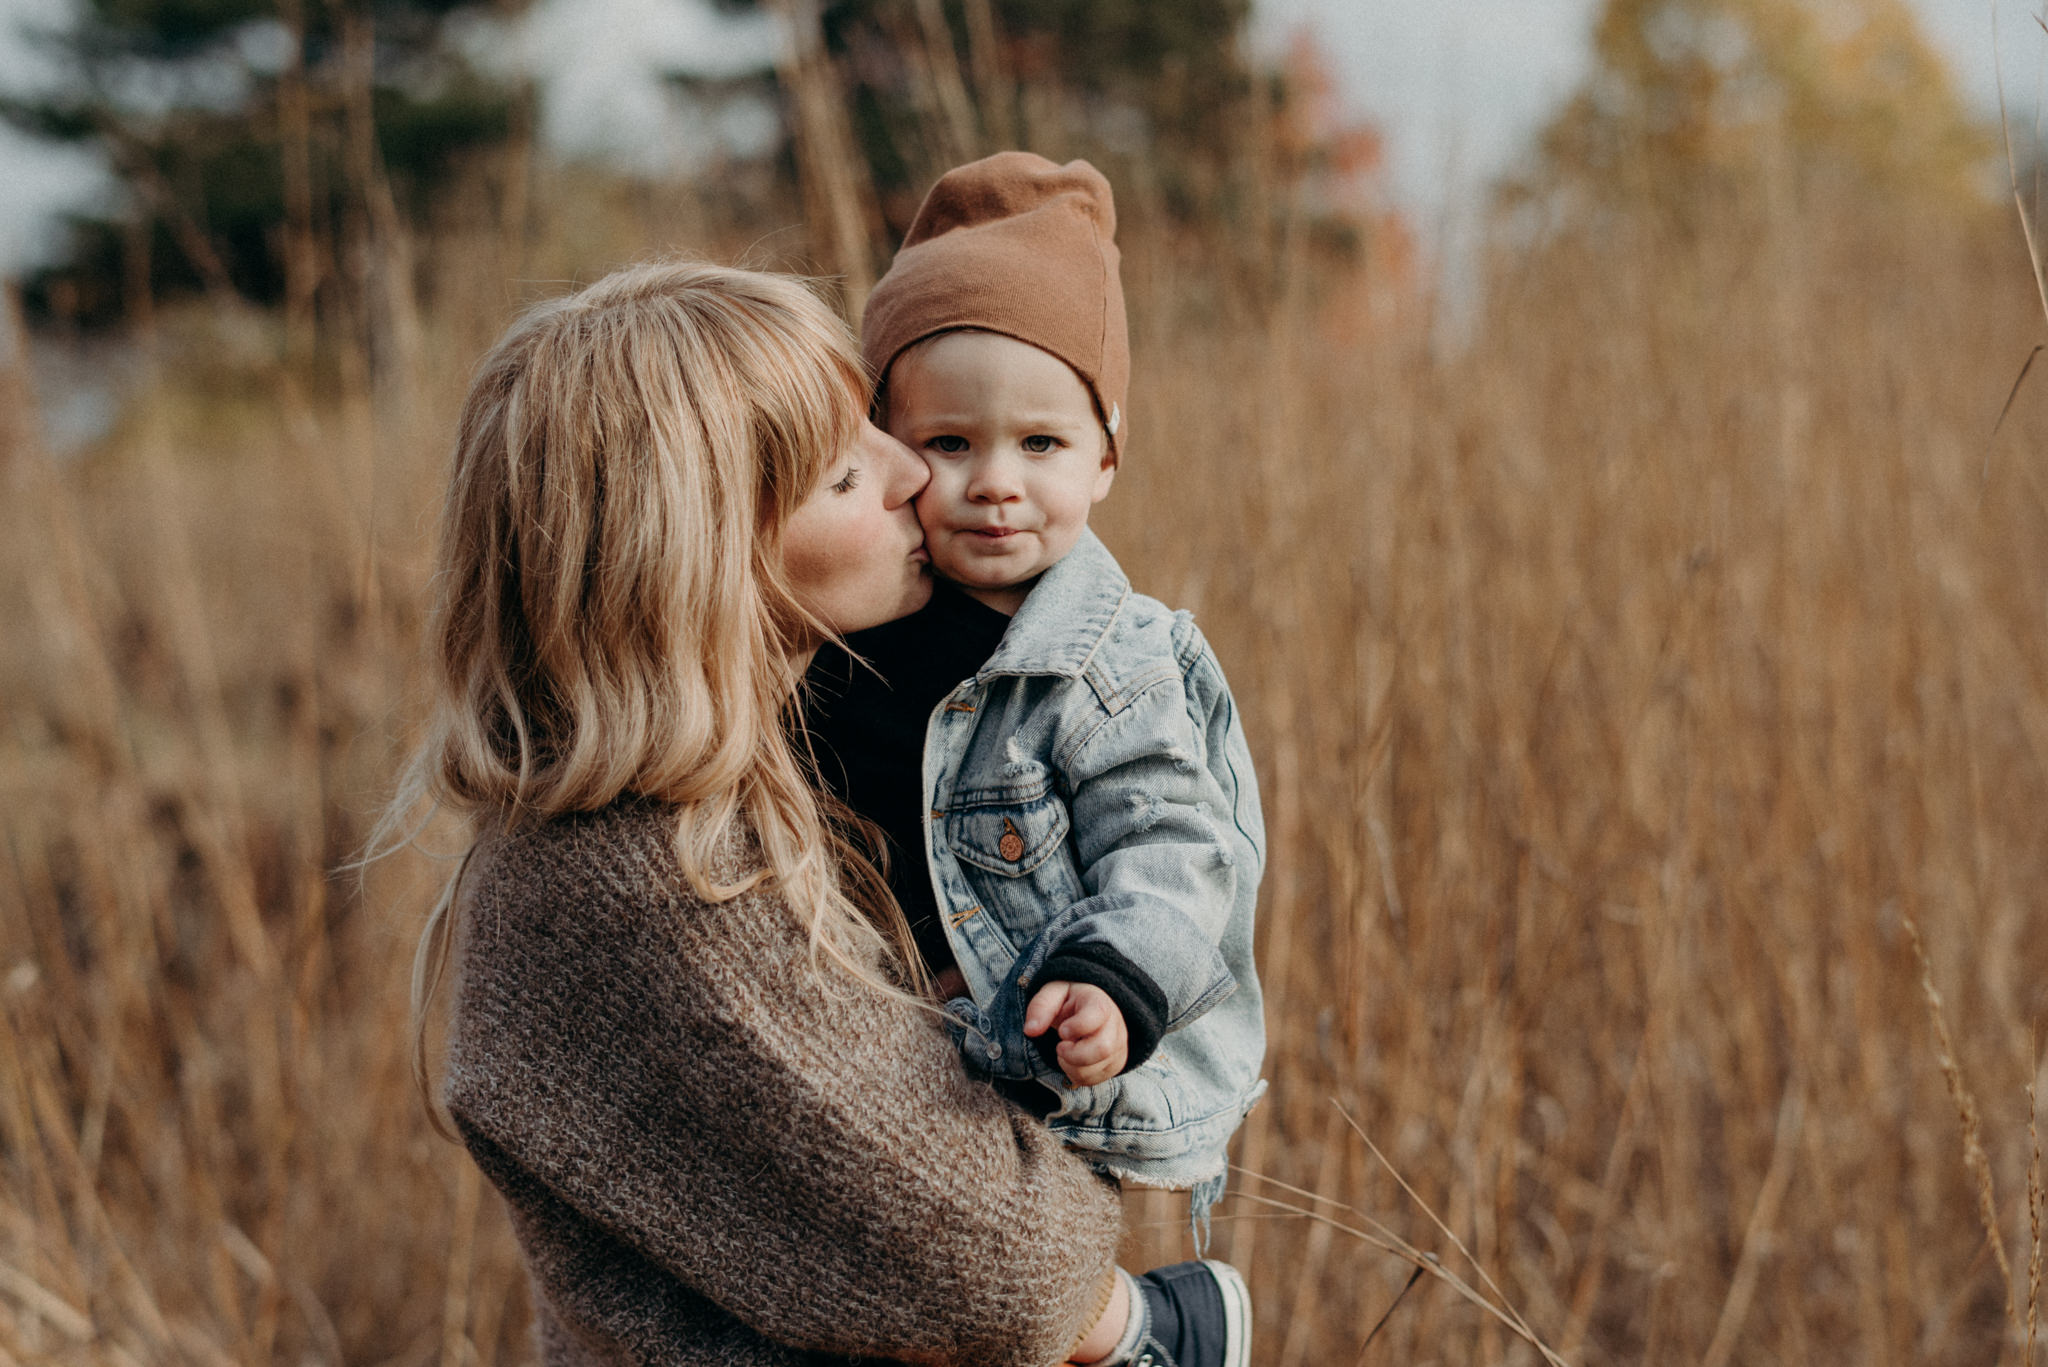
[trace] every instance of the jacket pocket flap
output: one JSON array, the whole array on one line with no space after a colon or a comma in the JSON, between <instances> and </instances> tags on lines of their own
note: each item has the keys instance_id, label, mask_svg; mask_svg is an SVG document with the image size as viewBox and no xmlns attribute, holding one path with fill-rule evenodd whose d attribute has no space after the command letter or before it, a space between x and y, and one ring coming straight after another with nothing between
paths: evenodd
<instances>
[{"instance_id":1,"label":"jacket pocket flap","mask_svg":"<svg viewBox=\"0 0 2048 1367\"><path fill-rule=\"evenodd\" d=\"M1029 874L1060 849L1071 827L1064 804L1049 795L1028 802L979 806L950 812L946 819L946 836L953 851L960 860L997 874L1014 877Z\"/></svg>"}]
</instances>

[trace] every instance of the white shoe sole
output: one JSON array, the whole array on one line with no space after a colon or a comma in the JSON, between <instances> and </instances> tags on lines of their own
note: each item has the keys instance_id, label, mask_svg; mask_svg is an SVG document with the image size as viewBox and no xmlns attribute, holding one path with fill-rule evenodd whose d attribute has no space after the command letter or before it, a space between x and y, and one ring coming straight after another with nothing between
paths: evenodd
<instances>
[{"instance_id":1,"label":"white shoe sole","mask_svg":"<svg viewBox=\"0 0 2048 1367\"><path fill-rule=\"evenodd\" d=\"M1248 1288L1240 1273L1232 1265L1216 1260L1202 1260L1215 1277L1222 1295L1225 1319L1225 1340L1224 1367L1249 1367L1251 1356L1252 1309Z\"/></svg>"}]
</instances>

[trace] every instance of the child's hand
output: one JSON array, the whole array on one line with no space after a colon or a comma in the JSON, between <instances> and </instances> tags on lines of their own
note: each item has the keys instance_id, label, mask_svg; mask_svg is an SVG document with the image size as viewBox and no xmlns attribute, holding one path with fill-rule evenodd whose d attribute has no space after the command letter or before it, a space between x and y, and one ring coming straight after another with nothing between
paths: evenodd
<instances>
[{"instance_id":1,"label":"child's hand","mask_svg":"<svg viewBox=\"0 0 2048 1367\"><path fill-rule=\"evenodd\" d=\"M1093 1086L1121 1074L1128 1060L1128 1033L1126 1023L1113 998L1093 984L1054 981L1043 984L1028 1003L1023 1029L1025 1034L1034 1038L1055 1027L1061 1040L1055 1053L1063 1073L1075 1086Z\"/></svg>"}]
</instances>

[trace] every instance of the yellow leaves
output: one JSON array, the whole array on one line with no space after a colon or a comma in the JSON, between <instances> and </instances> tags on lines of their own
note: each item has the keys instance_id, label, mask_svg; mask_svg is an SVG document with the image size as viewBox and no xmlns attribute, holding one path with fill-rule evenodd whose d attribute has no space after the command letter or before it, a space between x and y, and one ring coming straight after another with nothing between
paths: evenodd
<instances>
[{"instance_id":1,"label":"yellow leaves","mask_svg":"<svg viewBox=\"0 0 2048 1367\"><path fill-rule=\"evenodd\" d=\"M1680 207L1697 195L1778 175L1858 184L1887 196L1956 204L1980 202L1990 138L1965 111L1942 60L1927 44L1905 0L1607 0L1595 30L1595 70L1584 89L1546 132L1536 190L1565 190L1594 203L1652 199Z\"/></svg>"}]
</instances>

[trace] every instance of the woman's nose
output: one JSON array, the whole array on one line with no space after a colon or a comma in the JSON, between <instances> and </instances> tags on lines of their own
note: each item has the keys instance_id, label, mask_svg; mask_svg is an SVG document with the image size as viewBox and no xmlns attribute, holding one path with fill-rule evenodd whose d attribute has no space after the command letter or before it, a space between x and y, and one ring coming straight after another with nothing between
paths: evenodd
<instances>
[{"instance_id":1,"label":"woman's nose","mask_svg":"<svg viewBox=\"0 0 2048 1367\"><path fill-rule=\"evenodd\" d=\"M886 453L884 460L888 507L893 509L913 500L930 480L930 472L926 464L905 446L886 433L876 429L876 433Z\"/></svg>"}]
</instances>

